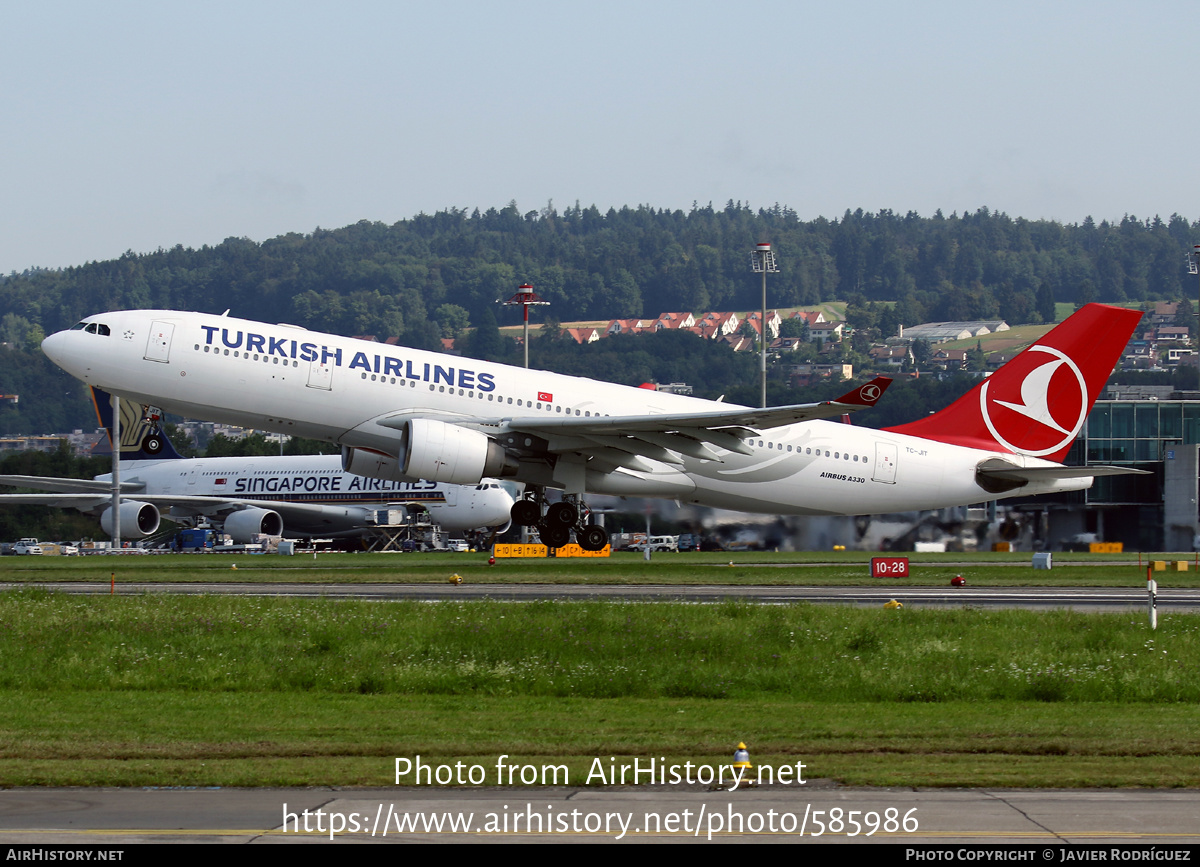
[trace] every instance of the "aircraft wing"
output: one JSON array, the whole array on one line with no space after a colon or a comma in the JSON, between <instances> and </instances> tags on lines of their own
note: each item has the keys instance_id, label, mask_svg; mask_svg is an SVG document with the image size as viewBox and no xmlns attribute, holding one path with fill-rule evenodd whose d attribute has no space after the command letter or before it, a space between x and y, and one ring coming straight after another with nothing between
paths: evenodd
<instances>
[{"instance_id":1,"label":"aircraft wing","mask_svg":"<svg viewBox=\"0 0 1200 867\"><path fill-rule=\"evenodd\" d=\"M61 508L74 508L86 513L96 509L101 509L111 504L111 496L107 496L97 493L77 493L65 492L54 494L0 494L0 506L31 505L40 505Z\"/></svg>"},{"instance_id":2,"label":"aircraft wing","mask_svg":"<svg viewBox=\"0 0 1200 867\"><path fill-rule=\"evenodd\" d=\"M112 482L68 478L21 475L0 475L0 486L9 486L51 491L59 493L112 493ZM144 482L121 482L122 494L144 490Z\"/></svg>"},{"instance_id":3,"label":"aircraft wing","mask_svg":"<svg viewBox=\"0 0 1200 867\"><path fill-rule=\"evenodd\" d=\"M251 508L265 509L277 512L284 520L285 524L328 518L330 508L348 510L356 507L339 507L326 504L237 499L207 496L122 494L123 499L149 503L164 511L169 510L178 517L189 516L223 517L233 512ZM99 512L111 505L111 496L99 493L58 492L43 494L0 494L0 505L41 505L59 508L74 508L86 513Z\"/></svg>"},{"instance_id":4,"label":"aircraft wing","mask_svg":"<svg viewBox=\"0 0 1200 867\"><path fill-rule=\"evenodd\" d=\"M532 434L547 440L549 452L578 452L612 460L616 454L616 464L641 468L619 455L635 455L673 464L681 463L678 453L702 460L720 461L721 457L710 449L710 445L746 455L753 453L742 441L756 432L805 421L834 417L875 405L892 381L889 377L878 377L831 401L759 409L742 407L699 413L614 416L530 416L491 420L484 425L514 432ZM381 419L380 424L400 429L406 424L408 416Z\"/></svg>"},{"instance_id":5,"label":"aircraft wing","mask_svg":"<svg viewBox=\"0 0 1200 867\"><path fill-rule=\"evenodd\" d=\"M247 509L264 509L276 512L283 518L285 524L307 521L328 517L330 509L352 509L356 507L340 507L327 504L263 500L254 500L198 495L135 495L128 498L152 504L177 516L211 516L224 517L231 513Z\"/></svg>"}]
</instances>

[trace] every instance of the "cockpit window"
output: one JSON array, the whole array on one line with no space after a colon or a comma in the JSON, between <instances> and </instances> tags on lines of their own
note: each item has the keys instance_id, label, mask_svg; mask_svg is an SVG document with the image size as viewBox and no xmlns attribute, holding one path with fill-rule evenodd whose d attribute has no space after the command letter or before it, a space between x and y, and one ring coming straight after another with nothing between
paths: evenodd
<instances>
[{"instance_id":1,"label":"cockpit window","mask_svg":"<svg viewBox=\"0 0 1200 867\"><path fill-rule=\"evenodd\" d=\"M70 330L83 330L87 327L88 323L81 321L71 328Z\"/></svg>"},{"instance_id":2,"label":"cockpit window","mask_svg":"<svg viewBox=\"0 0 1200 867\"><path fill-rule=\"evenodd\" d=\"M102 336L109 336L111 332L109 327L107 325L100 323L80 323L77 327L82 327L87 333L96 334Z\"/></svg>"}]
</instances>

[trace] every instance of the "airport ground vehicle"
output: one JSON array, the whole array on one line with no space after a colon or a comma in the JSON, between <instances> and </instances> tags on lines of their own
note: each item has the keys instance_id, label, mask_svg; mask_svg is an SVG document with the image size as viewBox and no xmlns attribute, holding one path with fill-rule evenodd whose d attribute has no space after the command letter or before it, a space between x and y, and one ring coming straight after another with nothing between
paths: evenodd
<instances>
[{"instance_id":1,"label":"airport ground vehicle","mask_svg":"<svg viewBox=\"0 0 1200 867\"><path fill-rule=\"evenodd\" d=\"M644 540L638 540L629 546L629 550L644 551L649 547L650 552L677 552L680 550L679 545L679 537L667 535L660 535L656 536L651 536L648 543Z\"/></svg>"},{"instance_id":2,"label":"airport ground vehicle","mask_svg":"<svg viewBox=\"0 0 1200 867\"><path fill-rule=\"evenodd\" d=\"M22 538L14 545L13 550L14 554L19 555L41 555L45 552L36 538Z\"/></svg>"}]
</instances>

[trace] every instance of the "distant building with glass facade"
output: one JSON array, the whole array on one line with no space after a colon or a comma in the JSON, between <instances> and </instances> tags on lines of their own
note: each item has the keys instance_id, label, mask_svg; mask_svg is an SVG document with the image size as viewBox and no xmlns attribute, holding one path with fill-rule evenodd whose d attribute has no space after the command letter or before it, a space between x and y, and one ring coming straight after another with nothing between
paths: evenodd
<instances>
[{"instance_id":1,"label":"distant building with glass facade","mask_svg":"<svg viewBox=\"0 0 1200 867\"><path fill-rule=\"evenodd\" d=\"M1039 502L1048 519L1046 544L1055 548L1057 540L1081 533L1095 533L1104 541L1122 541L1128 550L1157 551L1192 551L1200 526L1198 447L1200 443L1200 399L1148 399L1134 400L1097 400L1065 462L1072 465L1093 464L1117 465L1146 470L1150 474L1098 477L1090 489L1057 497L1032 498L1020 504L1025 511L1037 511Z\"/></svg>"}]
</instances>

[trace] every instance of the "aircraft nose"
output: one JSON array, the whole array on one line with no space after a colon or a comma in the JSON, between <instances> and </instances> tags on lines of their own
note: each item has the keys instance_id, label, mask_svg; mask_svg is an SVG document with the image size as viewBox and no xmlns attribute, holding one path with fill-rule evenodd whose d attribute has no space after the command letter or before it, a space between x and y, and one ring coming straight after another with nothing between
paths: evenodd
<instances>
[{"instance_id":1,"label":"aircraft nose","mask_svg":"<svg viewBox=\"0 0 1200 867\"><path fill-rule=\"evenodd\" d=\"M59 331L44 338L41 345L44 353L58 366L62 367L65 354L68 331Z\"/></svg>"},{"instance_id":2,"label":"aircraft nose","mask_svg":"<svg viewBox=\"0 0 1200 867\"><path fill-rule=\"evenodd\" d=\"M515 500L508 492L501 489L489 489L487 492L486 503L487 511L491 514L498 516L500 520L508 518Z\"/></svg>"}]
</instances>

